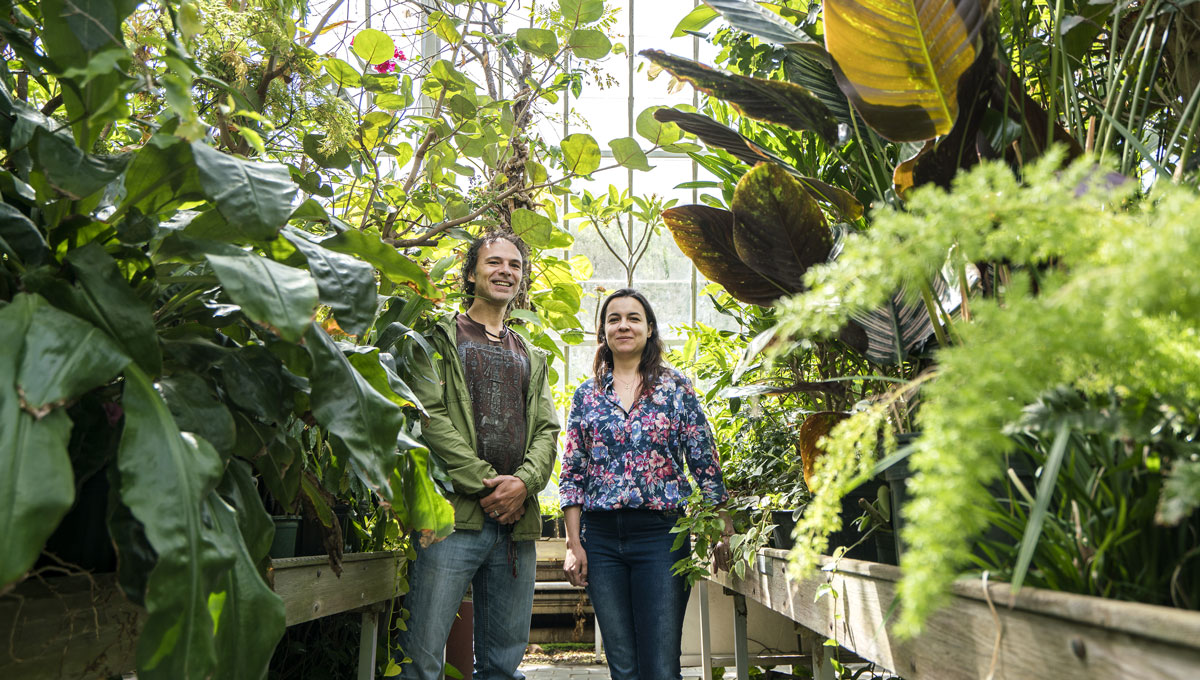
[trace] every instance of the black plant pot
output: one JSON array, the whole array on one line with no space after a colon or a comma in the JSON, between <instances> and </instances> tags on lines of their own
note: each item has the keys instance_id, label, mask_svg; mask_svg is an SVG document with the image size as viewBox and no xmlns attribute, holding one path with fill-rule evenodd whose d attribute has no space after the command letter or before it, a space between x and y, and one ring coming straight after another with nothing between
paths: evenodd
<instances>
[{"instance_id":1,"label":"black plant pot","mask_svg":"<svg viewBox=\"0 0 1200 680\"><path fill-rule=\"evenodd\" d=\"M849 548L843 555L851 559L878 562L884 562L886 558L890 558L890 563L894 564L895 560L890 551L885 550L882 558L876 544L881 540L892 541L891 533L878 528L871 539L864 539L865 531L860 530L854 521L865 512L860 503L860 499L872 504L877 500L879 488L887 483L883 480L875 479L862 484L849 492L842 500L842 529L829 535L829 551L842 546Z\"/></svg>"},{"instance_id":2,"label":"black plant pot","mask_svg":"<svg viewBox=\"0 0 1200 680\"><path fill-rule=\"evenodd\" d=\"M325 555L326 551L324 544L324 535L325 529L318 519L305 516L300 530L297 556ZM357 547L357 542L351 530L350 506L345 504L333 506L334 519L338 524L342 534L343 552L353 552Z\"/></svg>"},{"instance_id":3,"label":"black plant pot","mask_svg":"<svg viewBox=\"0 0 1200 680\"><path fill-rule=\"evenodd\" d=\"M859 500L874 503L878 496L878 490L885 483L881 480L872 480L850 491L842 500L842 529L829 534L829 552L843 546L849 548L844 556L852 559L881 562L888 564L897 564L893 533L878 528L870 539L863 540L864 532L855 527L854 520L864 513ZM793 531L800 513L790 509L772 511L772 520L775 525L772 542L775 548L790 549L794 546Z\"/></svg>"},{"instance_id":4,"label":"black plant pot","mask_svg":"<svg viewBox=\"0 0 1200 680\"><path fill-rule=\"evenodd\" d=\"M800 514L800 509L772 510L772 521L775 525L772 536L772 547L789 551L794 546L793 531Z\"/></svg>"},{"instance_id":5,"label":"black plant pot","mask_svg":"<svg viewBox=\"0 0 1200 680\"><path fill-rule=\"evenodd\" d=\"M901 514L908 497L907 485L912 473L909 467L908 458L904 458L883 472L891 494L893 532L897 562L906 549L901 536L904 520ZM1025 454L1015 453L1007 460L1007 465L1030 493L1034 493L1036 485L1035 467ZM1006 474L989 486L989 493L1003 505L1007 505L1009 501L1011 483ZM990 526L984 537L985 542L1015 546L1017 540L998 527ZM915 432L897 435L897 446L905 446L918 436Z\"/></svg>"},{"instance_id":6,"label":"black plant pot","mask_svg":"<svg viewBox=\"0 0 1200 680\"><path fill-rule=\"evenodd\" d=\"M556 517L548 515L541 515L542 523L541 538L563 538L566 536L565 529L565 521L563 517Z\"/></svg>"},{"instance_id":7,"label":"black plant pot","mask_svg":"<svg viewBox=\"0 0 1200 680\"><path fill-rule=\"evenodd\" d=\"M302 519L299 515L280 515L272 517L275 527L275 532L268 556L273 559L287 558L296 556L298 535L300 530Z\"/></svg>"}]
</instances>

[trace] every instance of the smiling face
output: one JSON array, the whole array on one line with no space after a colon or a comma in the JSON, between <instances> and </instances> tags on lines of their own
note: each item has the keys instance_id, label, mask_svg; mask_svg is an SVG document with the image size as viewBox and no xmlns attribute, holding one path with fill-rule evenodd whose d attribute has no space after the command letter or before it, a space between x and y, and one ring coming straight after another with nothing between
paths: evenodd
<instances>
[{"instance_id":1,"label":"smiling face","mask_svg":"<svg viewBox=\"0 0 1200 680\"><path fill-rule=\"evenodd\" d=\"M648 321L646 313L640 301L632 297L618 297L608 301L605 311L604 324L605 342L615 357L640 357L648 341L654 330Z\"/></svg>"},{"instance_id":2,"label":"smiling face","mask_svg":"<svg viewBox=\"0 0 1200 680\"><path fill-rule=\"evenodd\" d=\"M480 249L474 272L468 275L468 280L473 283L475 296L482 301L502 306L506 306L515 296L519 289L523 272L523 262L522 257L516 246L509 241L501 239L483 245Z\"/></svg>"}]
</instances>

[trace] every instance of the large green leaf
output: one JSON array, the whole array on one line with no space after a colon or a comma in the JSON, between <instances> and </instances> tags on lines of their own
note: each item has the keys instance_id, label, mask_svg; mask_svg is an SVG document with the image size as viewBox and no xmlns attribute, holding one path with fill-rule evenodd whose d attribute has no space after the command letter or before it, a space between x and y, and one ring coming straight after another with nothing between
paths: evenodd
<instances>
[{"instance_id":1,"label":"large green leaf","mask_svg":"<svg viewBox=\"0 0 1200 680\"><path fill-rule=\"evenodd\" d=\"M530 246L536 248L544 248L548 245L555 230L553 222L548 218L534 211L518 207L511 215L511 226L514 233L521 238Z\"/></svg>"},{"instance_id":2,"label":"large green leaf","mask_svg":"<svg viewBox=\"0 0 1200 680\"><path fill-rule=\"evenodd\" d=\"M515 34L515 41L519 47L535 56L545 58L553 58L557 53L559 48L556 34L552 30L536 28L519 28Z\"/></svg>"},{"instance_id":3,"label":"large green leaf","mask_svg":"<svg viewBox=\"0 0 1200 680\"><path fill-rule=\"evenodd\" d=\"M322 151L321 145L325 138L322 134L311 133L304 136L302 146L306 154L320 166L324 168L343 169L349 166L352 160L349 152L345 149L339 149L330 155ZM406 103L397 108L402 108Z\"/></svg>"},{"instance_id":4,"label":"large green leaf","mask_svg":"<svg viewBox=\"0 0 1200 680\"><path fill-rule=\"evenodd\" d=\"M224 391L235 405L267 422L282 425L287 418L289 397L286 386L282 361L262 345L248 345L226 355L219 363Z\"/></svg>"},{"instance_id":5,"label":"large green leaf","mask_svg":"<svg viewBox=\"0 0 1200 680\"><path fill-rule=\"evenodd\" d=\"M568 172L583 175L588 175L598 169L601 161L601 154L599 146L591 135L584 133L575 133L566 137L561 144L564 158L563 162L565 168Z\"/></svg>"},{"instance_id":6,"label":"large green leaf","mask_svg":"<svg viewBox=\"0 0 1200 680\"><path fill-rule=\"evenodd\" d=\"M631 137L624 137L611 140L609 144L614 158L621 166L636 170L649 171L651 167L645 154L635 139Z\"/></svg>"},{"instance_id":7,"label":"large green leaf","mask_svg":"<svg viewBox=\"0 0 1200 680\"><path fill-rule=\"evenodd\" d=\"M269 240L275 237L286 222L293 209L292 200L298 190L285 165L245 161L223 153L197 140L191 145L201 184L207 196L216 202L218 209L225 218L237 226L252 239Z\"/></svg>"},{"instance_id":8,"label":"large green leaf","mask_svg":"<svg viewBox=\"0 0 1200 680\"><path fill-rule=\"evenodd\" d=\"M360 72L352 66L344 61L336 58L327 58L322 63L325 70L338 85L345 88L356 88L362 86L362 76Z\"/></svg>"},{"instance_id":9,"label":"large green leaf","mask_svg":"<svg viewBox=\"0 0 1200 680\"><path fill-rule=\"evenodd\" d=\"M39 3L43 25L40 36L45 53L58 68L68 73L77 68L81 75L60 76L61 91L67 114L82 148L89 148L99 135L104 123L114 120L121 115L129 115L121 100L124 93L121 83L129 80L123 69L114 68L99 74L89 72L89 65L103 52L115 50L125 59L122 23L138 4L137 0L44 0Z\"/></svg>"},{"instance_id":10,"label":"large green leaf","mask_svg":"<svg viewBox=\"0 0 1200 680\"><path fill-rule=\"evenodd\" d=\"M200 197L204 194L197 175L191 147L185 140L157 134L150 141L137 151L126 171L123 179L126 195L121 207L125 210L137 209L144 214L151 215L169 211L180 201Z\"/></svg>"},{"instance_id":11,"label":"large green leaf","mask_svg":"<svg viewBox=\"0 0 1200 680\"><path fill-rule=\"evenodd\" d=\"M331 433L339 438L349 452L351 462L361 476L380 497L391 500L393 494L389 483L396 460L395 452L397 437L404 423L404 417L400 407L374 389L351 365L330 337L314 323L308 334L306 345L314 361L311 376L311 408L316 419Z\"/></svg>"},{"instance_id":12,"label":"large green leaf","mask_svg":"<svg viewBox=\"0 0 1200 680\"><path fill-rule=\"evenodd\" d=\"M326 248L312 241L301 231L288 226L282 234L307 258L309 271L316 281L320 302L330 307L341 328L351 335L360 336L367 332L374 318L376 306L376 289L375 270L370 264Z\"/></svg>"},{"instance_id":13,"label":"large green leaf","mask_svg":"<svg viewBox=\"0 0 1200 680\"><path fill-rule=\"evenodd\" d=\"M270 589L260 574L253 556L248 552L238 525L241 510L236 511L213 491L205 501L205 511L214 518L216 529L213 534L219 547L234 558L233 566L216 585L216 591L210 600L217 622L214 646L217 654L216 672L211 676L233 680L256 680L265 677L274 651L286 628L285 610L282 598ZM272 536L274 528L268 524L270 531Z\"/></svg>"},{"instance_id":14,"label":"large green leaf","mask_svg":"<svg viewBox=\"0 0 1200 680\"><path fill-rule=\"evenodd\" d=\"M144 373L132 365L126 370L124 396L125 424L117 459L121 477L121 498L142 524L158 558L147 583L146 604L148 615L139 639L137 653L138 678L197 678L210 676L217 662L213 640L214 628L208 601L235 560L213 538L213 518L203 509L203 501L216 486L222 474L221 458L206 441L180 432L167 406Z\"/></svg>"},{"instance_id":15,"label":"large green leaf","mask_svg":"<svg viewBox=\"0 0 1200 680\"><path fill-rule=\"evenodd\" d=\"M812 39L797 27L779 15L772 12L753 0L704 0L705 4L716 10L734 28L749 33L766 41L780 44L803 43L812 43Z\"/></svg>"},{"instance_id":16,"label":"large green leaf","mask_svg":"<svg viewBox=\"0 0 1200 680\"><path fill-rule=\"evenodd\" d=\"M635 128L639 135L646 139L655 146L666 146L674 143L681 139L683 134L679 127L671 123L657 121L658 113L663 107L648 107L639 114L635 121Z\"/></svg>"},{"instance_id":17,"label":"large green leaf","mask_svg":"<svg viewBox=\"0 0 1200 680\"><path fill-rule=\"evenodd\" d=\"M254 680L264 677L275 646L286 628L283 600L266 585L259 568L265 566L274 531L272 520L264 508L246 462L234 459L229 464L218 488L206 498L205 505L220 530L213 535L226 552L235 556L234 566L217 587L224 594L217 618L216 645L219 660L215 677Z\"/></svg>"},{"instance_id":18,"label":"large green leaf","mask_svg":"<svg viewBox=\"0 0 1200 680\"><path fill-rule=\"evenodd\" d=\"M367 352L357 352L348 356L348 360L358 373L378 392L400 407L419 405L419 400L403 380L390 369L382 363L383 356L376 347Z\"/></svg>"},{"instance_id":19,"label":"large green leaf","mask_svg":"<svg viewBox=\"0 0 1200 680\"><path fill-rule=\"evenodd\" d=\"M662 107L654 112L654 117L661 122L670 122L687 132L694 135L710 147L722 149L752 167L760 162L769 161L783 168L797 179L813 198L830 204L848 220L858 219L863 213L863 206L851 193L814 178L802 176L800 172L776 155L735 131L703 115Z\"/></svg>"},{"instance_id":20,"label":"large green leaf","mask_svg":"<svg viewBox=\"0 0 1200 680\"><path fill-rule=\"evenodd\" d=\"M108 381L130 362L130 357L98 328L72 315L55 308L37 296L20 296L16 299L30 306L32 313L23 344L5 345L5 351L21 357L16 382L27 409L38 410L48 405L54 407Z\"/></svg>"},{"instance_id":21,"label":"large green leaf","mask_svg":"<svg viewBox=\"0 0 1200 680\"><path fill-rule=\"evenodd\" d=\"M782 168L771 163L760 163L744 175L735 188L732 204L734 218L733 241L739 257L746 264L795 292L804 289L803 277L809 267L827 260L833 245L833 238L820 209L802 186Z\"/></svg>"},{"instance_id":22,"label":"large green leaf","mask_svg":"<svg viewBox=\"0 0 1200 680\"><path fill-rule=\"evenodd\" d=\"M742 115L799 130L812 130L831 146L837 139L837 124L821 100L803 87L790 82L767 80L722 72L694 61L656 50L643 50L640 54L708 95L727 101Z\"/></svg>"},{"instance_id":23,"label":"large green leaf","mask_svg":"<svg viewBox=\"0 0 1200 680\"><path fill-rule=\"evenodd\" d=\"M27 333L41 312L52 308L35 295L21 294L0 310L0 346L6 348L0 354L0 497L6 499L0 505L0 532L4 537L4 550L0 550L0 589L17 580L34 564L43 546L73 502L75 489L73 472L67 450L71 424L63 409L55 409L38 419L23 408L17 382Z\"/></svg>"},{"instance_id":24,"label":"large green leaf","mask_svg":"<svg viewBox=\"0 0 1200 680\"><path fill-rule=\"evenodd\" d=\"M825 0L823 13L826 46L834 61L834 72L840 87L866 122L881 135L894 141L920 141L949 133L957 117L959 81L981 54L983 32L990 10L982 0Z\"/></svg>"},{"instance_id":25,"label":"large green leaf","mask_svg":"<svg viewBox=\"0 0 1200 680\"><path fill-rule=\"evenodd\" d=\"M37 163L37 167L44 175L48 183L59 192L75 200L87 197L101 189L121 174L130 160L130 154L106 158L85 154L69 136L42 128L35 133L29 149Z\"/></svg>"},{"instance_id":26,"label":"large green leaf","mask_svg":"<svg viewBox=\"0 0 1200 680\"><path fill-rule=\"evenodd\" d=\"M182 431L191 432L205 439L220 453L226 456L233 451L236 436L234 420L228 408L214 395L208 382L195 373L187 371L177 371L159 381L159 387L178 426Z\"/></svg>"},{"instance_id":27,"label":"large green leaf","mask_svg":"<svg viewBox=\"0 0 1200 680\"><path fill-rule=\"evenodd\" d=\"M393 475L393 486L400 490L393 508L403 529L421 532L423 542L447 536L453 531L454 519L453 507L437 489L431 473L430 456L428 450L409 439L414 446L406 446L407 450L402 453Z\"/></svg>"},{"instance_id":28,"label":"large green leaf","mask_svg":"<svg viewBox=\"0 0 1200 680\"><path fill-rule=\"evenodd\" d=\"M375 29L368 28L361 31L355 35L351 42L353 52L369 64L375 65L392 59L395 48L394 42L387 34Z\"/></svg>"},{"instance_id":29,"label":"large green leaf","mask_svg":"<svg viewBox=\"0 0 1200 680\"><path fill-rule=\"evenodd\" d=\"M718 17L719 15L715 10L705 5L698 5L677 24L670 37L673 38L683 37L691 33L698 32Z\"/></svg>"},{"instance_id":30,"label":"large green leaf","mask_svg":"<svg viewBox=\"0 0 1200 680\"><path fill-rule=\"evenodd\" d=\"M423 268L389 245L384 243L377 235L366 234L354 229L349 229L335 236L324 240L319 243L329 250L358 257L373 265L393 283L410 286L423 296L430 298L440 298L438 291Z\"/></svg>"},{"instance_id":31,"label":"large green leaf","mask_svg":"<svg viewBox=\"0 0 1200 680\"><path fill-rule=\"evenodd\" d=\"M275 429L253 421L243 413L235 416L237 423L237 436L236 455L250 461L259 473L266 489L279 507L286 510L292 508L298 494L303 464L303 449L299 442L276 436Z\"/></svg>"},{"instance_id":32,"label":"large green leaf","mask_svg":"<svg viewBox=\"0 0 1200 680\"><path fill-rule=\"evenodd\" d=\"M33 222L16 208L6 203L0 203L0 246L8 256L18 259L27 267L33 267L42 264L49 254L49 249L44 237Z\"/></svg>"},{"instance_id":33,"label":"large green leaf","mask_svg":"<svg viewBox=\"0 0 1200 680\"><path fill-rule=\"evenodd\" d=\"M211 254L205 255L229 297L253 320L273 327L285 339L295 343L302 337L314 312L318 298L317 286L309 272L281 264L267 258L248 253L244 255L232 256Z\"/></svg>"},{"instance_id":34,"label":"large green leaf","mask_svg":"<svg viewBox=\"0 0 1200 680\"><path fill-rule=\"evenodd\" d=\"M578 29L573 31L568 38L568 46L574 55L580 58L594 60L602 59L609 54L612 48L611 42L603 31L595 29Z\"/></svg>"},{"instance_id":35,"label":"large green leaf","mask_svg":"<svg viewBox=\"0 0 1200 680\"><path fill-rule=\"evenodd\" d=\"M703 205L686 205L663 211L662 216L680 249L706 278L721 285L735 298L745 303L768 306L781 296L793 292L742 262L738 256L733 240L734 216L731 212Z\"/></svg>"},{"instance_id":36,"label":"large green leaf","mask_svg":"<svg viewBox=\"0 0 1200 680\"><path fill-rule=\"evenodd\" d=\"M597 21L603 15L604 7L603 0L558 0L559 9L565 23L572 27Z\"/></svg>"},{"instance_id":37,"label":"large green leaf","mask_svg":"<svg viewBox=\"0 0 1200 680\"><path fill-rule=\"evenodd\" d=\"M76 276L83 294L80 298L87 304L87 314L91 321L104 330L150 375L161 373L162 359L153 318L150 309L132 290L115 262L98 243L92 242L81 248L71 250L66 257Z\"/></svg>"}]
</instances>

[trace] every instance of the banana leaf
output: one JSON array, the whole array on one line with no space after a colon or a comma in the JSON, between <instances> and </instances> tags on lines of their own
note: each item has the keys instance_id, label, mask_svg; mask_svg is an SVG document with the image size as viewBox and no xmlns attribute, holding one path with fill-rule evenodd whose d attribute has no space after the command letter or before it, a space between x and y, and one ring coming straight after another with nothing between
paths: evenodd
<instances>
[{"instance_id":1,"label":"banana leaf","mask_svg":"<svg viewBox=\"0 0 1200 680\"><path fill-rule=\"evenodd\" d=\"M824 0L825 45L834 60L833 71L841 89L870 127L892 141L921 141L950 133L959 112L957 93L961 79L984 52L983 38L991 7L981 0Z\"/></svg>"},{"instance_id":2,"label":"banana leaf","mask_svg":"<svg viewBox=\"0 0 1200 680\"><path fill-rule=\"evenodd\" d=\"M841 214L843 219L854 220L863 214L863 205L848 192L811 177L806 177L780 157L737 132L703 115L670 108L660 108L653 113L658 121L675 123L681 129L697 137L711 148L723 149L739 160L753 167L760 162L769 161L781 167L798 180L813 198L828 204Z\"/></svg>"}]
</instances>

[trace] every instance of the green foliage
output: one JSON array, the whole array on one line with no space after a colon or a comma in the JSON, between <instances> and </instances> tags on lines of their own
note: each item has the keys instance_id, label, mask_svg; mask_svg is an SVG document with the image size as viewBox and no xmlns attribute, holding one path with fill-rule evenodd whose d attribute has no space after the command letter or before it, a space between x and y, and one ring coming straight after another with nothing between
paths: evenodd
<instances>
[{"instance_id":1,"label":"green foliage","mask_svg":"<svg viewBox=\"0 0 1200 680\"><path fill-rule=\"evenodd\" d=\"M1005 167L989 163L957 180L952 193L926 188L912 197L905 212L883 211L869 233L848 239L841 259L809 273L810 291L781 306L781 332L833 333L848 315L878 303L913 273L941 267L949 251L953 262L1008 262L1013 269L997 298L972 303L972 322L956 325L957 345L940 350L937 377L925 386L918 422L923 433L911 458L913 501L904 508L906 543L914 547L903 558L901 629L912 633L942 599L957 569L969 560L969 541L986 526L986 485L999 475L999 457L1014 446L1002 428L1019 420L1021 408L1061 385L1092 394L1115 390L1125 399L1155 398L1184 412L1195 412L1200 367L1192 351L1200 328L1200 288L1186 283L1161 263L1200 254L1200 241L1191 226L1200 212L1200 201L1191 190L1162 185L1150 198L1125 204L1137 188L1130 181L1113 187L1109 177L1084 161L1059 174L1057 154L1027 169L1021 182ZM858 416L839 427L835 438L848 451L872 431L881 414Z\"/></svg>"},{"instance_id":2,"label":"green foliage","mask_svg":"<svg viewBox=\"0 0 1200 680\"><path fill-rule=\"evenodd\" d=\"M978 565L1011 582L1099 596L1189 608L1200 607L1200 582L1194 577L1200 516L1185 508L1175 517L1156 517L1159 505L1169 502L1168 485L1195 495L1200 489L1178 470L1197 457L1196 434L1200 426L1196 418L1155 399L1143 400L1102 393L1089 398L1077 391L1057 388L1026 408L1019 421L1006 429L1017 445L1009 459L1018 463L1024 457L1042 469L1036 490L1020 474L1008 473L1008 489L989 515L989 531L977 545L974 558ZM1049 472L1055 454L1062 459L1057 475ZM1163 469L1173 460L1176 470Z\"/></svg>"}]
</instances>

